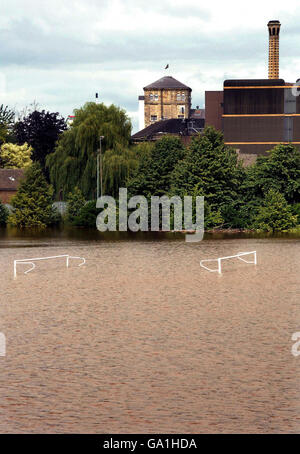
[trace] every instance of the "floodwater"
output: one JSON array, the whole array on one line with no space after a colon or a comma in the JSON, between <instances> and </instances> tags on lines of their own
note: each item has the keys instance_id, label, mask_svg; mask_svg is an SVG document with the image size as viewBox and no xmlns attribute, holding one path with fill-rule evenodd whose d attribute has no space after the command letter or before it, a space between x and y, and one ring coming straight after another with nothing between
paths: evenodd
<instances>
[{"instance_id":1,"label":"floodwater","mask_svg":"<svg viewBox=\"0 0 300 454\"><path fill-rule=\"evenodd\" d=\"M300 358L291 354L292 334L300 330L300 237L211 236L199 243L185 243L182 235L130 236L103 236L81 230L75 233L36 236L0 233L0 331L5 334L7 345L6 357L0 357L0 433L9 433L300 433ZM211 273L199 267L199 259L220 257L253 250L257 250L258 266L235 260L224 262L222 275ZM86 265L78 267L78 261L71 260L70 268L66 268L64 259L39 262L30 274L23 274L29 265L18 265L17 279L13 280L13 260L62 254L85 257Z\"/></svg>"}]
</instances>

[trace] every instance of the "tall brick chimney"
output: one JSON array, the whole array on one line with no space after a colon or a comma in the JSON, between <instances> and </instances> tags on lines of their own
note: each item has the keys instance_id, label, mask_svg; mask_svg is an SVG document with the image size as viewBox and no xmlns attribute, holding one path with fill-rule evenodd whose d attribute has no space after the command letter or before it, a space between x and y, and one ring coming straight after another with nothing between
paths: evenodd
<instances>
[{"instance_id":1,"label":"tall brick chimney","mask_svg":"<svg viewBox=\"0 0 300 454\"><path fill-rule=\"evenodd\" d=\"M273 20L268 22L269 38L269 60L268 75L269 79L279 79L279 34L281 25L279 20Z\"/></svg>"}]
</instances>

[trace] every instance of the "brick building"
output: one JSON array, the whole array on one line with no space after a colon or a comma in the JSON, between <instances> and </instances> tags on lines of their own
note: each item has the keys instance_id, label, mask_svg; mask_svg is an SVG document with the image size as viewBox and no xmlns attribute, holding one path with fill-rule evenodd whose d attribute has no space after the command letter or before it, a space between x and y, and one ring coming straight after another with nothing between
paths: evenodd
<instances>
[{"instance_id":1,"label":"brick building","mask_svg":"<svg viewBox=\"0 0 300 454\"><path fill-rule=\"evenodd\" d=\"M280 29L281 25L279 20L272 20L268 22L269 40L269 62L268 71L269 79L279 79L279 39Z\"/></svg>"},{"instance_id":2,"label":"brick building","mask_svg":"<svg viewBox=\"0 0 300 454\"><path fill-rule=\"evenodd\" d=\"M21 180L24 174L24 170L20 169L0 169L0 197L1 201L5 204L9 203L11 199L16 193Z\"/></svg>"},{"instance_id":3,"label":"brick building","mask_svg":"<svg viewBox=\"0 0 300 454\"><path fill-rule=\"evenodd\" d=\"M222 118L223 114L223 110L224 104L223 105L224 98L223 91L205 91L205 122L206 126L212 126L218 130L222 130L223 128Z\"/></svg>"},{"instance_id":4,"label":"brick building","mask_svg":"<svg viewBox=\"0 0 300 454\"><path fill-rule=\"evenodd\" d=\"M192 89L170 76L166 76L144 87L144 126L146 127L158 121L175 118L180 119L189 118L191 107L191 95Z\"/></svg>"}]
</instances>

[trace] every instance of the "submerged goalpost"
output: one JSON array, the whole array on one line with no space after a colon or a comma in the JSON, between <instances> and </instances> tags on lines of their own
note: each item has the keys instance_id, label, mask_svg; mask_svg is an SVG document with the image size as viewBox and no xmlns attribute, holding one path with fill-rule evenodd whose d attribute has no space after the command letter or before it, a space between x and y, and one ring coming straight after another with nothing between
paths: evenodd
<instances>
[{"instance_id":1,"label":"submerged goalpost","mask_svg":"<svg viewBox=\"0 0 300 454\"><path fill-rule=\"evenodd\" d=\"M201 260L200 262L200 266L211 272L217 272L222 275L222 260L232 259L233 258L237 258L242 261L249 264L257 264L257 255L256 251L252 251L250 252L241 252L237 254L232 256L222 257L215 259L209 259ZM216 269L212 269L202 264L205 262L217 262L218 264L218 268ZM245 260L242 256L252 255L254 256L253 260Z\"/></svg>"},{"instance_id":2,"label":"submerged goalpost","mask_svg":"<svg viewBox=\"0 0 300 454\"><path fill-rule=\"evenodd\" d=\"M75 259L82 260L82 262L77 266L81 266L86 263L86 259L85 258L72 256L66 254L64 255L52 256L48 257L36 258L24 259L14 260L14 278L18 277L17 276L17 264L25 264L32 265L32 267L28 270L23 273L27 274L32 271L36 267L34 262L39 261L52 259L61 258L66 258L66 266L68 269L69 265L69 260L71 259Z\"/></svg>"}]
</instances>

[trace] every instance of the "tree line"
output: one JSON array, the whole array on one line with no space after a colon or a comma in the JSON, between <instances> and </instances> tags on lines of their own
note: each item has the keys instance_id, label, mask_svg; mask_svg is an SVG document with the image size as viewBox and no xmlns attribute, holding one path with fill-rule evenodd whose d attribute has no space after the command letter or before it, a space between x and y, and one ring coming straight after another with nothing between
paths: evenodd
<instances>
[{"instance_id":1,"label":"tree line","mask_svg":"<svg viewBox=\"0 0 300 454\"><path fill-rule=\"evenodd\" d=\"M270 231L294 229L300 222L300 152L291 144L278 144L264 156L260 156L252 166L244 167L235 150L225 145L222 133L209 126L203 132L193 137L189 145L185 147L177 136L165 136L153 143L130 144L131 123L125 111L113 105L107 107L103 104L88 103L76 110L73 124L67 127L65 120L56 113L33 111L15 123L7 108L0 108L0 168L26 168L25 177L12 201L14 210L8 217L4 207L0 204L0 223L8 222L19 227L44 226L59 222L59 217L52 207L52 201L61 199L68 202L68 210L64 221L75 226L95 227L95 219L98 213L96 206L96 164L100 136L105 136L102 142L104 194L118 198L119 187L127 187L129 196L142 195L146 197L157 196L189 195L195 197L200 195L205 197L205 228L256 229Z\"/></svg>"}]
</instances>

